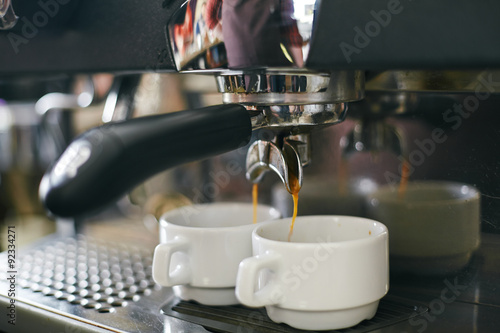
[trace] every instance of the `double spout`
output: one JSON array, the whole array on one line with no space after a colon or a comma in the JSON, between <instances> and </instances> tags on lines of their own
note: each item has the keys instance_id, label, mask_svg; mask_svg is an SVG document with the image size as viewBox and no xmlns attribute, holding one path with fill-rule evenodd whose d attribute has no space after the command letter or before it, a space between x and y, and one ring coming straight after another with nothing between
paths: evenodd
<instances>
[{"instance_id":1,"label":"double spout","mask_svg":"<svg viewBox=\"0 0 500 333\"><path fill-rule=\"evenodd\" d=\"M310 162L310 148L309 135L312 130L336 124L344 120L348 101L359 100L363 95L363 77L357 72L342 71L331 73L314 73L298 70L274 70L268 69L264 71L246 72L223 72L216 75L219 92L223 93L223 102L243 104L250 113L253 129L266 128L276 133L272 141L256 141L250 147L247 154L246 169L246 178L253 183L259 183L269 171L274 172L280 179L289 193L299 192L303 179L303 167Z\"/></svg>"},{"instance_id":2,"label":"double spout","mask_svg":"<svg viewBox=\"0 0 500 333\"><path fill-rule=\"evenodd\" d=\"M303 168L309 161L309 140L308 135L299 135L301 136L292 137L281 140L281 148L275 142L259 140L253 143L248 150L246 162L246 178L253 183L259 183L265 174L269 171L276 173L283 183L288 192L292 194L298 192L302 186L303 178Z\"/></svg>"}]
</instances>

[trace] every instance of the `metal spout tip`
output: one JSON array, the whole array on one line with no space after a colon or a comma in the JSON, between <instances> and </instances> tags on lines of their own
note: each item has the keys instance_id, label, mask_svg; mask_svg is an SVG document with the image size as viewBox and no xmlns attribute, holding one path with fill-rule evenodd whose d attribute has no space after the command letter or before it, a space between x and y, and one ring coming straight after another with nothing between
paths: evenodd
<instances>
[{"instance_id":1,"label":"metal spout tip","mask_svg":"<svg viewBox=\"0 0 500 333\"><path fill-rule=\"evenodd\" d=\"M259 183L267 172L271 171L277 174L280 179L289 193L293 194L299 191L302 185L303 179L303 170L299 155L296 149L289 143L285 141L281 150L274 142L259 140L252 144L247 153L246 170L246 176L249 181L253 183Z\"/></svg>"}]
</instances>

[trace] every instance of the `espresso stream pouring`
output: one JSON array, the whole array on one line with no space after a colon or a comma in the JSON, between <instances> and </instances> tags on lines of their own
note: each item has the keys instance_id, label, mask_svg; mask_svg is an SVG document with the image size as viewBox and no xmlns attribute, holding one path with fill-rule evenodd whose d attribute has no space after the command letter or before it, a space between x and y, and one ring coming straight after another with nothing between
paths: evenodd
<instances>
[{"instance_id":1,"label":"espresso stream pouring","mask_svg":"<svg viewBox=\"0 0 500 333\"><path fill-rule=\"evenodd\" d=\"M250 138L252 128L249 113L244 107L236 104L229 104L200 109L138 118L109 124L92 129L75 139L69 146L52 168L45 174L40 185L39 194L46 208L54 215L64 217L76 217L99 211L151 176L168 168L230 151L247 144Z\"/></svg>"}]
</instances>

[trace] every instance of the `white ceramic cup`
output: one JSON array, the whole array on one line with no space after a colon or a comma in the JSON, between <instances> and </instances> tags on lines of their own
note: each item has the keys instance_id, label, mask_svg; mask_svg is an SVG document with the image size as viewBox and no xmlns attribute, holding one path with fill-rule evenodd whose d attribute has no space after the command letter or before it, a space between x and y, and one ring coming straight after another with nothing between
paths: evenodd
<instances>
[{"instance_id":1,"label":"white ceramic cup","mask_svg":"<svg viewBox=\"0 0 500 333\"><path fill-rule=\"evenodd\" d=\"M480 192L472 186L460 183L443 181L415 181L408 183L405 194L400 196L397 186L386 185L369 195L367 205L368 216L385 224L391 232L390 245L391 269L418 274L448 274L463 268L469 261L473 252L480 246Z\"/></svg>"},{"instance_id":2,"label":"white ceramic cup","mask_svg":"<svg viewBox=\"0 0 500 333\"><path fill-rule=\"evenodd\" d=\"M153 278L160 286L173 287L175 295L184 300L194 300L206 305L229 305L238 303L234 291L238 266L242 259L252 256L251 234L256 225L253 222L253 204L237 203L216 203L181 207L166 213L160 218L160 243L155 250L153 262ZM280 214L275 208L258 204L257 217L258 222L279 218Z\"/></svg>"},{"instance_id":3,"label":"white ceramic cup","mask_svg":"<svg viewBox=\"0 0 500 333\"><path fill-rule=\"evenodd\" d=\"M236 287L236 296L242 304L252 307L265 306L269 317L276 323L285 323L298 329L316 330L339 329L353 326L365 319L370 319L375 315L379 301L388 291L389 276L388 257L388 231L384 225L373 220L348 216L303 216L297 218L291 242L287 241L291 219L284 219L263 223L256 227L252 235L253 257L243 260L239 268Z\"/></svg>"}]
</instances>

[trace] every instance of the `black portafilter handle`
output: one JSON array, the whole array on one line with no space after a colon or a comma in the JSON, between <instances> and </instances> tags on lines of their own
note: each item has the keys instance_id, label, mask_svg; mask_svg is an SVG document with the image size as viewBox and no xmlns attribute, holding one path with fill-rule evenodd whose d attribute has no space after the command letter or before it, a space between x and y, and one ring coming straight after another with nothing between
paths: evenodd
<instances>
[{"instance_id":1,"label":"black portafilter handle","mask_svg":"<svg viewBox=\"0 0 500 333\"><path fill-rule=\"evenodd\" d=\"M166 169L186 163L206 158L242 147L249 142L252 129L249 113L243 106L236 104L229 104L193 110L136 118L126 121L107 124L90 130L76 138L68 147L51 169L45 174L41 182L39 191L40 197L47 210L56 217L77 218L98 212L117 200L146 179Z\"/></svg>"}]
</instances>

